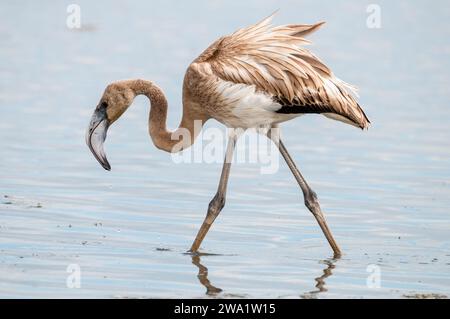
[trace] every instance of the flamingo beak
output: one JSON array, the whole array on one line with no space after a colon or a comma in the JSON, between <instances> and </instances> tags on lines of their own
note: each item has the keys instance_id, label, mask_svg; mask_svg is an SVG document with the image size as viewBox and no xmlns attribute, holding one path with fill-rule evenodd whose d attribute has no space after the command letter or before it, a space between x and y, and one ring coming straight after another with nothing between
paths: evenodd
<instances>
[{"instance_id":1,"label":"flamingo beak","mask_svg":"<svg viewBox=\"0 0 450 319\"><path fill-rule=\"evenodd\" d=\"M102 166L106 170L111 170L111 167L106 157L104 150L104 142L106 138L109 125L109 122L106 115L106 108L101 106L97 108L92 116L89 126L86 132L86 142L89 148L97 160Z\"/></svg>"}]
</instances>

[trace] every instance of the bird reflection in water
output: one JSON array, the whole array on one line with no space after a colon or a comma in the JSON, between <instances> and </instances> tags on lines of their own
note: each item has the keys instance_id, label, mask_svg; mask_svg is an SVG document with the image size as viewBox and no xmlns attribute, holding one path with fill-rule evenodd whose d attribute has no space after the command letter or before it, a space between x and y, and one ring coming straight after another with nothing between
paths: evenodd
<instances>
[{"instance_id":1,"label":"bird reflection in water","mask_svg":"<svg viewBox=\"0 0 450 319\"><path fill-rule=\"evenodd\" d=\"M320 263L325 265L326 266L323 270L323 274L315 279L316 285L314 287L318 289L302 294L300 298L311 299L317 298L317 294L325 292L327 292L326 284L325 280L333 274L333 270L335 269L336 265L335 265L339 258L333 258L329 259L323 260Z\"/></svg>"},{"instance_id":2,"label":"bird reflection in water","mask_svg":"<svg viewBox=\"0 0 450 319\"><path fill-rule=\"evenodd\" d=\"M326 265L321 276L315 278L316 285L315 286L316 290L305 293L301 295L301 298L310 299L317 298L317 294L320 293L327 292L326 284L325 279L329 278L333 273L332 271L335 269L336 265L335 265L339 258L333 258L329 259L323 260L319 263ZM201 262L200 255L197 254L192 256L192 263L197 267L199 271L197 276L200 282L206 289L206 294L212 296L216 295L222 292L222 289L218 288L211 284L210 280L208 278L208 268L204 266Z\"/></svg>"},{"instance_id":3,"label":"bird reflection in water","mask_svg":"<svg viewBox=\"0 0 450 319\"><path fill-rule=\"evenodd\" d=\"M222 290L222 289L216 287L211 284L208 278L208 268L201 264L200 257L199 255L193 255L192 258L192 264L194 264L199 270L198 274L197 276L200 282L206 289L206 293L207 295L211 295L213 296L223 291Z\"/></svg>"}]
</instances>

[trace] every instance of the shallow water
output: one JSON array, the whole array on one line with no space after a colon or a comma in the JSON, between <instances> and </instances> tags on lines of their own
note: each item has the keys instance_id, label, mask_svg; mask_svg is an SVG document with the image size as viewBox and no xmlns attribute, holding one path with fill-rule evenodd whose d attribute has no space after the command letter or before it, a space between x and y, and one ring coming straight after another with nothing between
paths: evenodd
<instances>
[{"instance_id":1,"label":"shallow water","mask_svg":"<svg viewBox=\"0 0 450 319\"><path fill-rule=\"evenodd\" d=\"M66 3L42 2L23 5L14 2L0 3L0 197L0 297L217 297L334 298L389 298L450 295L450 131L449 85L450 81L450 7L443 1L435 1L433 7L424 1L380 1L382 29L366 28L368 1L285 1L251 1L241 4L224 1L185 3L136 1L125 4L121 1L80 1L83 27L77 31L66 28ZM92 112L106 84L116 79L141 77L154 80L165 90L170 102L169 127L175 127L179 121L182 76L188 63L217 37L261 19L279 7L275 23L328 21L327 25L315 35L313 49L341 78L360 87L360 101L374 125L366 132L317 116L306 116L287 123L282 127L286 146L317 193L333 233L345 254L336 260L312 216L303 205L301 193L282 159L277 174L261 175L258 163L233 165L225 207L202 245L202 251L211 254L194 258L185 254L205 215L208 202L215 193L221 168L219 163L173 163L170 156L155 149L147 136L147 100L139 98L121 120L111 128L106 146L113 171L105 172L91 155L84 142L84 132ZM81 288L67 288L68 266L81 268ZM379 272L379 286L367 284Z\"/></svg>"}]
</instances>

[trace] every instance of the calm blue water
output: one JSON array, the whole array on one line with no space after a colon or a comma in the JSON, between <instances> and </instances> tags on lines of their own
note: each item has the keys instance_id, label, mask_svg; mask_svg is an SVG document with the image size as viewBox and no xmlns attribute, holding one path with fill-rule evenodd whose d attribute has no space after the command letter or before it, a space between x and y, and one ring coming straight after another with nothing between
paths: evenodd
<instances>
[{"instance_id":1,"label":"calm blue water","mask_svg":"<svg viewBox=\"0 0 450 319\"><path fill-rule=\"evenodd\" d=\"M368 1L265 1L213 1L180 2L172 1L77 1L81 8L82 29L73 31L66 27L68 1L45 1L1 2L0 11L0 297L207 297L207 282L223 291L217 297L395 298L425 294L450 295L450 41L450 6L444 1L380 1L382 29L370 29L366 25ZM327 21L325 27L311 37L315 45L310 48L330 66L338 76L360 88L360 101L373 124L367 133L319 116L306 116L284 124L285 143L319 197L330 226L345 255L336 261L313 217L303 205L301 193L282 159L277 174L260 175L260 164L239 164L232 167L227 204L202 245L204 252L219 254L195 259L183 254L190 246L215 191L222 165L202 163L173 164L170 155L156 150L147 136L148 101L140 96L121 120L111 128L106 146L113 170L106 173L94 160L84 142L84 130L105 86L113 80L139 77L153 80L164 89L170 102L169 127L175 127L180 119L182 78L187 65L216 38L259 20L279 8L275 24ZM81 271L81 288L67 288L68 265L77 265ZM379 287L366 284L372 268L379 270ZM210 122L210 127L221 127L218 122Z\"/></svg>"}]
</instances>

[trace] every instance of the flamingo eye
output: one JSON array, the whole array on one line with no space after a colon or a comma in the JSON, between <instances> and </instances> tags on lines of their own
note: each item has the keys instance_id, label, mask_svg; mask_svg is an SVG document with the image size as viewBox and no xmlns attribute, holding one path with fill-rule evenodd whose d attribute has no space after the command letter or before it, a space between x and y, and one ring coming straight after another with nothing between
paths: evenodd
<instances>
[{"instance_id":1,"label":"flamingo eye","mask_svg":"<svg viewBox=\"0 0 450 319\"><path fill-rule=\"evenodd\" d=\"M102 102L101 105L102 108L107 108L108 107L108 103L106 102Z\"/></svg>"}]
</instances>

